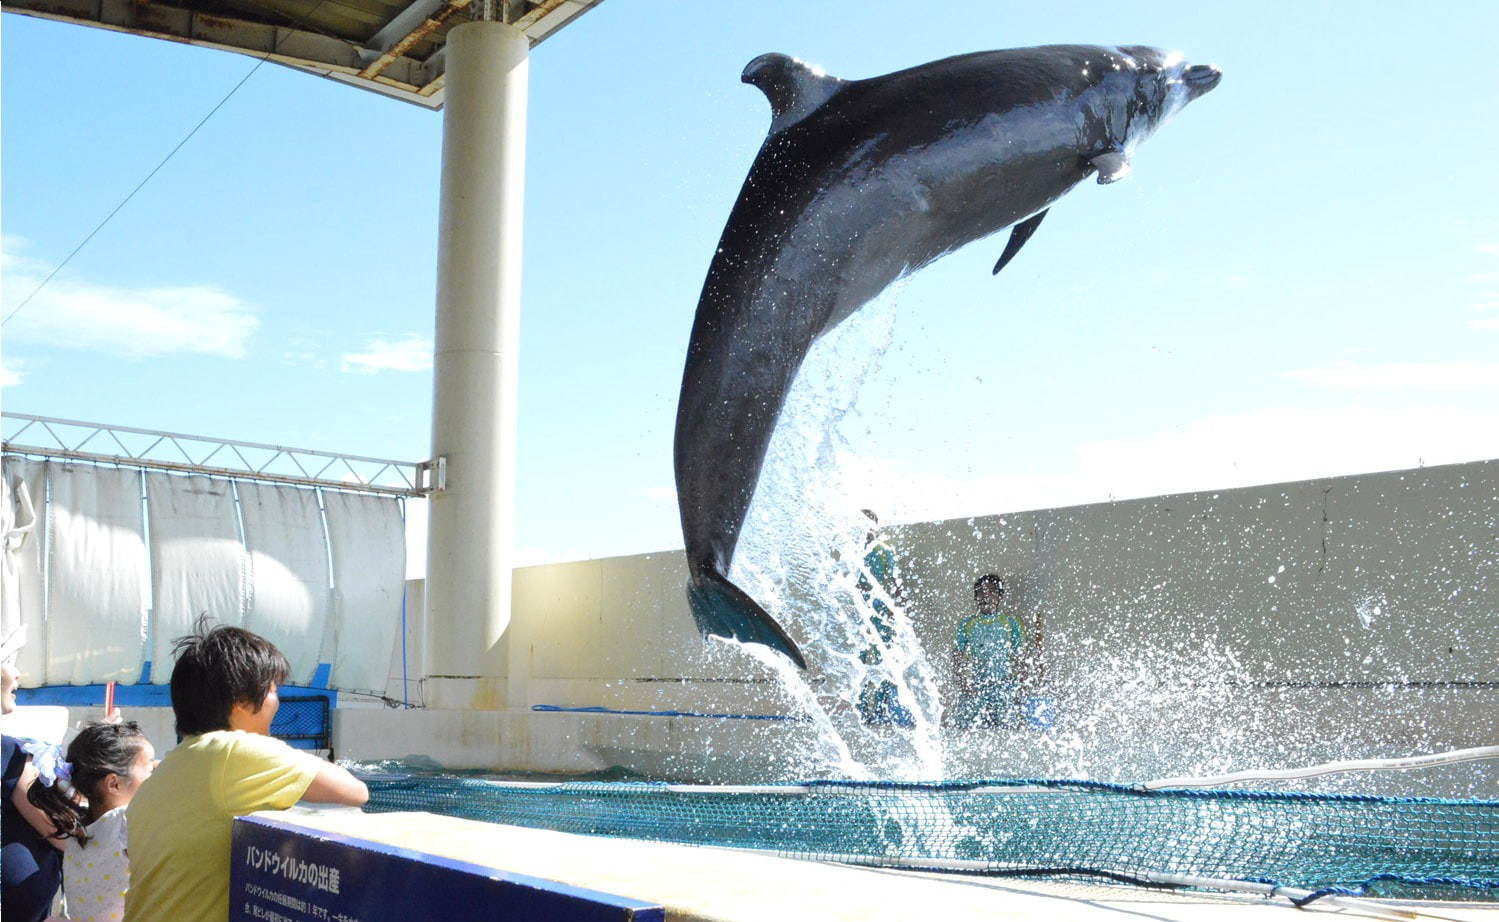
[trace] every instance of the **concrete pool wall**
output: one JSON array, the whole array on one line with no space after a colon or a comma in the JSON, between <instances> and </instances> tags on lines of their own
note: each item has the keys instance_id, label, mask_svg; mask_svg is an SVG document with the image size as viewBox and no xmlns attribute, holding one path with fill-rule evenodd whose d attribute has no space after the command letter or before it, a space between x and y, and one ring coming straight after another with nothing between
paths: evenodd
<instances>
[{"instance_id":1,"label":"concrete pool wall","mask_svg":"<svg viewBox=\"0 0 1499 922\"><path fill-rule=\"evenodd\" d=\"M949 650L958 621L973 613L971 581L982 572L999 572L1011 587L1009 604L1026 620L1040 620L1049 640L1048 666L1065 674L1084 663L1074 648L1112 622L1123 640L1154 647L1163 635L1214 636L1257 682L1499 682L1499 460L896 526L883 533L896 552L918 634L928 652ZM747 662L705 654L684 600L686 568L680 551L520 568L515 571L513 624L494 654L501 679L474 696L475 707L522 709L539 704L706 709L771 705L760 685L766 676ZM676 694L672 685L694 685L691 695Z\"/></svg>"}]
</instances>

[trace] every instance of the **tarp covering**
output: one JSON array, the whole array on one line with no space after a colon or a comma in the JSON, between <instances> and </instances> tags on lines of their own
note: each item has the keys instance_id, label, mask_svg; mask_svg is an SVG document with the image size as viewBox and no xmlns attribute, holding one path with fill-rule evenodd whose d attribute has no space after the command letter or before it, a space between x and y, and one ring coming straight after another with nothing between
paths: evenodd
<instances>
[{"instance_id":1,"label":"tarp covering","mask_svg":"<svg viewBox=\"0 0 1499 922\"><path fill-rule=\"evenodd\" d=\"M232 484L227 480L198 476L181 476L155 473L147 474L154 604L153 619L153 682L160 684L169 681L173 639L190 632L195 620L204 613L220 624L242 626L247 588L246 556L240 536Z\"/></svg>"},{"instance_id":2,"label":"tarp covering","mask_svg":"<svg viewBox=\"0 0 1499 922\"><path fill-rule=\"evenodd\" d=\"M31 640L19 653L16 664L27 684L37 684L45 671L45 617L44 548L46 540L46 462L8 456L3 459L4 497L0 509L0 526L3 530L3 573L0 578L0 636L7 635L22 623L30 625Z\"/></svg>"},{"instance_id":3,"label":"tarp covering","mask_svg":"<svg viewBox=\"0 0 1499 922\"><path fill-rule=\"evenodd\" d=\"M383 694L399 633L403 602L405 559L402 501L398 498L240 479L186 475L5 455L0 506L4 576L0 591L0 630L28 625L30 640L17 659L25 686L137 681L145 659L152 662L151 682L168 683L173 663L172 646L204 614L215 624L241 626L267 637L289 658L293 684L310 684L321 662L331 664L331 687Z\"/></svg>"},{"instance_id":4,"label":"tarp covering","mask_svg":"<svg viewBox=\"0 0 1499 922\"><path fill-rule=\"evenodd\" d=\"M398 635L404 588L404 527L399 503L371 495L327 492L324 496L332 558L335 626L331 678L334 687L382 693L386 688L392 649Z\"/></svg>"},{"instance_id":5,"label":"tarp covering","mask_svg":"<svg viewBox=\"0 0 1499 922\"><path fill-rule=\"evenodd\" d=\"M250 577L249 603L243 626L274 641L290 662L294 682L307 683L317 668L329 606L330 582L328 553L316 494L313 490L289 488L266 483L240 482L238 488Z\"/></svg>"},{"instance_id":6,"label":"tarp covering","mask_svg":"<svg viewBox=\"0 0 1499 922\"><path fill-rule=\"evenodd\" d=\"M50 478L46 679L47 684L85 684L101 681L134 681L140 674L146 636L148 557L145 543L140 471L52 462Z\"/></svg>"}]
</instances>

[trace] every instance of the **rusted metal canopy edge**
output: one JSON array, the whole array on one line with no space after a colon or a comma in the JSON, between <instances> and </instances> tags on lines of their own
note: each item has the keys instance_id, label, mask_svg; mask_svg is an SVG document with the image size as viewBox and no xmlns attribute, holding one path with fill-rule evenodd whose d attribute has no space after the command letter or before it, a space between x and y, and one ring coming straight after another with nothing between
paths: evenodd
<instances>
[{"instance_id":1,"label":"rusted metal canopy edge","mask_svg":"<svg viewBox=\"0 0 1499 922\"><path fill-rule=\"evenodd\" d=\"M470 4L470 0L448 0L437 13L423 18L406 34L386 47L369 48L355 41L291 27L203 13L155 2L147 4L126 0L6 0L4 11L248 55L432 109L442 108L444 47L423 61L401 53L422 40L437 40L436 32L454 12ZM533 47L603 0L545 0L512 24L527 35Z\"/></svg>"}]
</instances>

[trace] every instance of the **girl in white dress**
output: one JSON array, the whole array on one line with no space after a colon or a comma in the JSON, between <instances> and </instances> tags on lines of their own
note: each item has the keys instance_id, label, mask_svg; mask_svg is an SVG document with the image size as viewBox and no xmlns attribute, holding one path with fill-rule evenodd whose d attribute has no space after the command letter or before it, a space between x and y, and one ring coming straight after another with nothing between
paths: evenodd
<instances>
[{"instance_id":1,"label":"girl in white dress","mask_svg":"<svg viewBox=\"0 0 1499 922\"><path fill-rule=\"evenodd\" d=\"M154 767L154 749L134 722L88 724L69 745L65 759L57 748L33 754L39 776L26 795L32 804L44 813L55 829L49 840L63 852L63 888L67 909L63 918L85 922L122 922L124 898L129 883L126 850L126 806Z\"/></svg>"}]
</instances>

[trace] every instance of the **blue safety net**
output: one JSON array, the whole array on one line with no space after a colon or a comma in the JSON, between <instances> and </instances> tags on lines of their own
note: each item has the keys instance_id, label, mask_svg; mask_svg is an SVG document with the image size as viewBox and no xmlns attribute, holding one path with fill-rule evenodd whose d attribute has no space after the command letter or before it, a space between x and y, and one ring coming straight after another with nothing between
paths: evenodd
<instances>
[{"instance_id":1,"label":"blue safety net","mask_svg":"<svg viewBox=\"0 0 1499 922\"><path fill-rule=\"evenodd\" d=\"M1013 780L931 783L827 781L729 791L647 782L580 782L533 786L438 774L371 777L369 811L426 811L477 820L577 833L762 850L789 857L985 874L1095 878L1142 883L1152 874L1273 883L1310 890L1398 898L1499 900L1499 801L1220 790L1146 790L1098 782Z\"/></svg>"}]
</instances>

